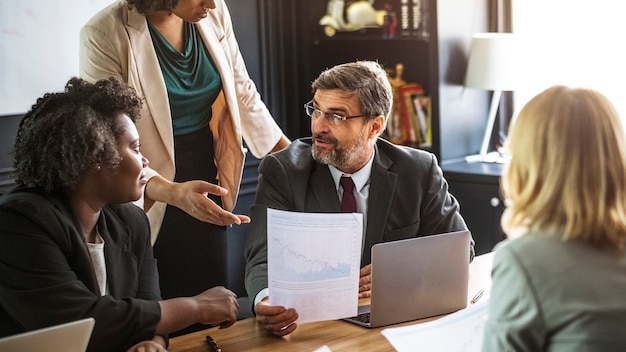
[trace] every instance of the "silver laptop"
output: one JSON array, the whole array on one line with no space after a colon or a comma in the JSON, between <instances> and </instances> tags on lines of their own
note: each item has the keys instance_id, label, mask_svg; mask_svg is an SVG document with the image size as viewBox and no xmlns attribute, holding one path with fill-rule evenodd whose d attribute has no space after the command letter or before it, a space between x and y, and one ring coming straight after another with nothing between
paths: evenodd
<instances>
[{"instance_id":1,"label":"silver laptop","mask_svg":"<svg viewBox=\"0 0 626 352\"><path fill-rule=\"evenodd\" d=\"M358 315L344 320L368 327L376 327L445 314L465 308L467 303L469 272L470 231L455 232L377 244L372 247L372 264L371 301L369 305L359 307Z\"/></svg>"},{"instance_id":2,"label":"silver laptop","mask_svg":"<svg viewBox=\"0 0 626 352\"><path fill-rule=\"evenodd\" d=\"M89 342L95 321L92 317L80 320L23 333L2 338L0 338L0 351L13 352L32 352L36 351L57 352L85 352Z\"/></svg>"}]
</instances>

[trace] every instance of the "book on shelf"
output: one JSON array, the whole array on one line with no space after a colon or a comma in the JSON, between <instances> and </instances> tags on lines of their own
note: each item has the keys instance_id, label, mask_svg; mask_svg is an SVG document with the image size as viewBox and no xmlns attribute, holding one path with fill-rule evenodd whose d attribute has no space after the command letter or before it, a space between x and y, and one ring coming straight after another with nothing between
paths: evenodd
<instances>
[{"instance_id":1,"label":"book on shelf","mask_svg":"<svg viewBox=\"0 0 626 352\"><path fill-rule=\"evenodd\" d=\"M397 91L399 95L397 100L400 106L401 128L402 132L401 134L403 143L415 145L415 144L420 145L426 141L423 138L424 134L421 130L413 97L420 95L424 95L424 90L420 84L412 83L401 86Z\"/></svg>"},{"instance_id":2,"label":"book on shelf","mask_svg":"<svg viewBox=\"0 0 626 352\"><path fill-rule=\"evenodd\" d=\"M417 36L423 20L423 2L427 1L429 0L400 0L398 14L399 12L399 32L401 36Z\"/></svg>"},{"instance_id":3,"label":"book on shelf","mask_svg":"<svg viewBox=\"0 0 626 352\"><path fill-rule=\"evenodd\" d=\"M421 133L422 133L420 147L428 147L432 146L432 113L431 98L423 94L415 95L413 97L414 108L416 112L417 120L419 124Z\"/></svg>"}]
</instances>

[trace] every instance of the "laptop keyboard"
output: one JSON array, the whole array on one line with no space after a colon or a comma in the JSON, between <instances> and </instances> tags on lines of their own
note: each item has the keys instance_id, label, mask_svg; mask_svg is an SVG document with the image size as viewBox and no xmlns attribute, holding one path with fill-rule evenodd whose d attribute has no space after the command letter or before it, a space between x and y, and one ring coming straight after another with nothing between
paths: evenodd
<instances>
[{"instance_id":1,"label":"laptop keyboard","mask_svg":"<svg viewBox=\"0 0 626 352\"><path fill-rule=\"evenodd\" d=\"M363 323L369 323L370 321L370 312L359 313L356 317L351 318L351 319L356 320Z\"/></svg>"}]
</instances>

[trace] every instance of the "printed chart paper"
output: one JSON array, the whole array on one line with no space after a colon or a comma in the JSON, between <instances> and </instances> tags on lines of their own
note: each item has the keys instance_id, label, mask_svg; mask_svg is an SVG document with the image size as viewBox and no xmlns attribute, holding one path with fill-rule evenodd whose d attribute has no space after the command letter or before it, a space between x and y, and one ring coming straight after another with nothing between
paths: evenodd
<instances>
[{"instance_id":1,"label":"printed chart paper","mask_svg":"<svg viewBox=\"0 0 626 352\"><path fill-rule=\"evenodd\" d=\"M428 346L428 351L439 352L481 352L484 330L488 315L488 300L486 299L479 303L432 321L402 327L385 329L381 332L398 352L404 352L415 351L415 346Z\"/></svg>"},{"instance_id":2,"label":"printed chart paper","mask_svg":"<svg viewBox=\"0 0 626 352\"><path fill-rule=\"evenodd\" d=\"M267 213L268 275L269 303L273 305L295 308L299 315L298 323L338 319L355 316L358 309L358 287L363 229L363 214L353 213L310 213L292 212L268 209Z\"/></svg>"}]
</instances>

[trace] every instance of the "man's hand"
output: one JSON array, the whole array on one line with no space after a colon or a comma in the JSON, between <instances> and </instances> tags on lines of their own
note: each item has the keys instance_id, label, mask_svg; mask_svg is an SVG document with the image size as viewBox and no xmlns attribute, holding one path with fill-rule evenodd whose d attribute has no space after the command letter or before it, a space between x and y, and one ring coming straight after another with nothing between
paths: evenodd
<instances>
[{"instance_id":1,"label":"man's hand","mask_svg":"<svg viewBox=\"0 0 626 352\"><path fill-rule=\"evenodd\" d=\"M136 344L130 348L127 352L167 352L164 341L160 336L159 339L148 340L142 341Z\"/></svg>"},{"instance_id":2,"label":"man's hand","mask_svg":"<svg viewBox=\"0 0 626 352\"><path fill-rule=\"evenodd\" d=\"M285 336L293 332L297 327L296 321L298 317L297 313L294 308L288 309L281 306L270 306L266 298L255 306L254 311L255 309L257 323L272 334L280 337Z\"/></svg>"},{"instance_id":3,"label":"man's hand","mask_svg":"<svg viewBox=\"0 0 626 352\"><path fill-rule=\"evenodd\" d=\"M359 298L366 298L371 297L371 264L369 264L360 269L359 289Z\"/></svg>"}]
</instances>

